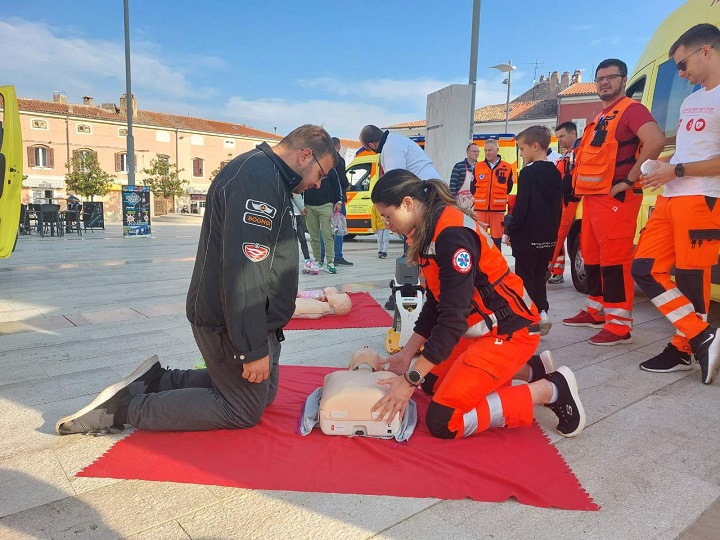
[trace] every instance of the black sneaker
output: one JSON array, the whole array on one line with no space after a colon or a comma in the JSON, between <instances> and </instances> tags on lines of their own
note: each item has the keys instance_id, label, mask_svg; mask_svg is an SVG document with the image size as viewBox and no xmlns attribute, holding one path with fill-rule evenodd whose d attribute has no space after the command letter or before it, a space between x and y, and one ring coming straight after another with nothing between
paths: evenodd
<instances>
[{"instance_id":1,"label":"black sneaker","mask_svg":"<svg viewBox=\"0 0 720 540\"><path fill-rule=\"evenodd\" d=\"M711 384L717 375L720 368L720 333L714 328L708 327L696 337L689 340L696 359L701 367L701 376L704 384Z\"/></svg>"},{"instance_id":2,"label":"black sneaker","mask_svg":"<svg viewBox=\"0 0 720 540\"><path fill-rule=\"evenodd\" d=\"M164 372L156 356L152 356L128 376L103 390L90 404L73 414L60 419L55 426L56 432L60 435L80 433L89 433L93 434L122 431L127 417L127 408L132 398L148 391L154 391L150 388L157 382Z\"/></svg>"},{"instance_id":3,"label":"black sneaker","mask_svg":"<svg viewBox=\"0 0 720 540\"><path fill-rule=\"evenodd\" d=\"M555 369L552 352L547 350L537 355L533 355L527 363L532 369L532 375L528 383L531 383L544 378L549 373L555 371Z\"/></svg>"},{"instance_id":4,"label":"black sneaker","mask_svg":"<svg viewBox=\"0 0 720 540\"><path fill-rule=\"evenodd\" d=\"M343 258L335 258L334 261L335 266L351 266L355 265L353 263L348 261Z\"/></svg>"},{"instance_id":5,"label":"black sneaker","mask_svg":"<svg viewBox=\"0 0 720 540\"><path fill-rule=\"evenodd\" d=\"M387 257L387 253L385 252L381 252L380 256L379 257L379 258L384 259L388 258Z\"/></svg>"},{"instance_id":6,"label":"black sneaker","mask_svg":"<svg viewBox=\"0 0 720 540\"><path fill-rule=\"evenodd\" d=\"M650 372L661 373L666 373L678 371L686 371L692 369L691 360L691 355L680 351L670 342L661 353L650 359L639 364L640 369Z\"/></svg>"},{"instance_id":7,"label":"black sneaker","mask_svg":"<svg viewBox=\"0 0 720 540\"><path fill-rule=\"evenodd\" d=\"M574 437L584 429L586 421L586 416L582 404L579 399L578 390L576 379L572 371L567 366L563 366L556 370L546 375L545 379L556 385L558 392L558 398L554 403L545 405L553 411L559 420L557 428L558 433L566 437Z\"/></svg>"}]
</instances>

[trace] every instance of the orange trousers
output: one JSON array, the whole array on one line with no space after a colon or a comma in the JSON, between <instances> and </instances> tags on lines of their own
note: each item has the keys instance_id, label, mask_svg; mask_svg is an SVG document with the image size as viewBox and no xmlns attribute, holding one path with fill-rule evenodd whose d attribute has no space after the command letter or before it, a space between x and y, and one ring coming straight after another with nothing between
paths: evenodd
<instances>
[{"instance_id":1,"label":"orange trousers","mask_svg":"<svg viewBox=\"0 0 720 540\"><path fill-rule=\"evenodd\" d=\"M585 195L583 199L583 216L581 228L581 248L588 280L588 296L585 309L597 319L605 318L604 329L622 337L632 329L632 311L634 299L635 287L631 274L634 249L633 242L637 225L637 218L643 195L626 190L622 201L608 195Z\"/></svg>"},{"instance_id":2,"label":"orange trousers","mask_svg":"<svg viewBox=\"0 0 720 540\"><path fill-rule=\"evenodd\" d=\"M549 265L548 269L552 275L563 275L565 266L566 253L565 244L570 229L574 221L579 202L571 201L563 210L559 228L557 241L554 253Z\"/></svg>"},{"instance_id":3,"label":"orange trousers","mask_svg":"<svg viewBox=\"0 0 720 540\"><path fill-rule=\"evenodd\" d=\"M424 388L434 394L426 415L426 424L433 435L443 438L459 438L493 428L530 426L533 420L533 404L528 385L511 386L512 378L536 350L540 338L539 334L530 334L527 328L514 333L510 340L491 335L473 339L461 339L449 358L432 370L429 379L436 379L431 389Z\"/></svg>"},{"instance_id":4,"label":"orange trousers","mask_svg":"<svg viewBox=\"0 0 720 540\"><path fill-rule=\"evenodd\" d=\"M658 309L676 327L676 334L670 342L682 352L692 353L688 340L706 329L711 287L711 267L718 262L718 254L720 247L720 206L717 199L698 195L667 198L660 196L645 228L641 234L632 268L633 278ZM675 266L675 284L671 278L670 271Z\"/></svg>"},{"instance_id":5,"label":"orange trousers","mask_svg":"<svg viewBox=\"0 0 720 540\"><path fill-rule=\"evenodd\" d=\"M504 229L503 222L505 213L500 211L474 211L480 223L487 224L490 235L493 239L500 239L503 237Z\"/></svg>"}]
</instances>

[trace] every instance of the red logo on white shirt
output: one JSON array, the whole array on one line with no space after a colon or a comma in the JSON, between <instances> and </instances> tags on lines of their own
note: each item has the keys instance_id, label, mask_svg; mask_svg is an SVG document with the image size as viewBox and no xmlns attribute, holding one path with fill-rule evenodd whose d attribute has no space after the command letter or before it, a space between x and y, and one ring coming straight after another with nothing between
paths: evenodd
<instances>
[{"instance_id":1,"label":"red logo on white shirt","mask_svg":"<svg viewBox=\"0 0 720 540\"><path fill-rule=\"evenodd\" d=\"M699 132L704 130L705 126L706 128L706 124L705 119L701 118L696 121L695 126L695 131Z\"/></svg>"},{"instance_id":2,"label":"red logo on white shirt","mask_svg":"<svg viewBox=\"0 0 720 540\"><path fill-rule=\"evenodd\" d=\"M686 129L687 131L691 131L695 122L694 119L690 119L687 123L686 125Z\"/></svg>"}]
</instances>

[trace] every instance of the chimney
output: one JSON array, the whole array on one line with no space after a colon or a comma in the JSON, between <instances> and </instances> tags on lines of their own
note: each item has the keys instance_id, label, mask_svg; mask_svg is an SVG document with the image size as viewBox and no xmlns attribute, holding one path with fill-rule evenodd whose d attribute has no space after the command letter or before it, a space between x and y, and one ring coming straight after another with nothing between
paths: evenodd
<instances>
[{"instance_id":1,"label":"chimney","mask_svg":"<svg viewBox=\"0 0 720 540\"><path fill-rule=\"evenodd\" d=\"M568 71L562 73L560 80L560 89L563 90L569 87L570 85L570 75Z\"/></svg>"},{"instance_id":2,"label":"chimney","mask_svg":"<svg viewBox=\"0 0 720 540\"><path fill-rule=\"evenodd\" d=\"M83 101L83 105L90 106L94 106L93 98L90 96L84 96L82 97Z\"/></svg>"},{"instance_id":3,"label":"chimney","mask_svg":"<svg viewBox=\"0 0 720 540\"><path fill-rule=\"evenodd\" d=\"M65 95L62 91L57 91L53 92L53 102L60 103L67 103L67 99Z\"/></svg>"},{"instance_id":4,"label":"chimney","mask_svg":"<svg viewBox=\"0 0 720 540\"><path fill-rule=\"evenodd\" d=\"M581 79L581 70L575 70L572 76L572 82L573 84L582 82Z\"/></svg>"},{"instance_id":5,"label":"chimney","mask_svg":"<svg viewBox=\"0 0 720 540\"><path fill-rule=\"evenodd\" d=\"M137 107L136 100L134 94L131 94L131 102L132 118L137 118ZM123 94L120 98L120 106L121 112L125 114L127 111L127 95Z\"/></svg>"},{"instance_id":6,"label":"chimney","mask_svg":"<svg viewBox=\"0 0 720 540\"><path fill-rule=\"evenodd\" d=\"M559 78L559 74L557 71L553 71L550 76L550 88L551 92L556 93L557 93L557 89L560 81Z\"/></svg>"}]
</instances>

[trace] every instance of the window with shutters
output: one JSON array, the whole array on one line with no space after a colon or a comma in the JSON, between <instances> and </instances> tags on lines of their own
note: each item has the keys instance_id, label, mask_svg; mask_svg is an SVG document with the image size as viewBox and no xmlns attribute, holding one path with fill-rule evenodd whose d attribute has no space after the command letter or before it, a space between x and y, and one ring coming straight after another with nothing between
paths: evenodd
<instances>
[{"instance_id":1,"label":"window with shutters","mask_svg":"<svg viewBox=\"0 0 720 540\"><path fill-rule=\"evenodd\" d=\"M203 177L204 163L203 159L199 158L194 158L193 161L193 177Z\"/></svg>"},{"instance_id":2,"label":"window with shutters","mask_svg":"<svg viewBox=\"0 0 720 540\"><path fill-rule=\"evenodd\" d=\"M169 164L170 160L169 155L157 154L157 161L160 162L167 164Z\"/></svg>"},{"instance_id":3,"label":"window with shutters","mask_svg":"<svg viewBox=\"0 0 720 540\"><path fill-rule=\"evenodd\" d=\"M87 134L91 135L92 133L92 126L91 124L81 123L83 124L80 123L76 124L76 133L81 134Z\"/></svg>"},{"instance_id":4,"label":"window with shutters","mask_svg":"<svg viewBox=\"0 0 720 540\"><path fill-rule=\"evenodd\" d=\"M49 129L49 125L47 120L43 119L34 118L32 119L31 120L31 129L38 130L47 130Z\"/></svg>"},{"instance_id":5,"label":"window with shutters","mask_svg":"<svg viewBox=\"0 0 720 540\"><path fill-rule=\"evenodd\" d=\"M33 168L46 168L50 169L54 168L54 154L53 149L43 146L31 146L27 148L28 167Z\"/></svg>"},{"instance_id":6,"label":"window with shutters","mask_svg":"<svg viewBox=\"0 0 720 540\"><path fill-rule=\"evenodd\" d=\"M91 149L83 148L84 149L73 150L73 157L80 157L82 161L80 162L83 163L97 154ZM84 165L81 169L84 173L85 170Z\"/></svg>"},{"instance_id":7,"label":"window with shutters","mask_svg":"<svg viewBox=\"0 0 720 540\"><path fill-rule=\"evenodd\" d=\"M120 172L127 173L128 171L127 157L127 153L115 153L115 171Z\"/></svg>"}]
</instances>

